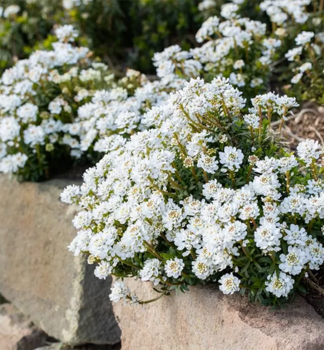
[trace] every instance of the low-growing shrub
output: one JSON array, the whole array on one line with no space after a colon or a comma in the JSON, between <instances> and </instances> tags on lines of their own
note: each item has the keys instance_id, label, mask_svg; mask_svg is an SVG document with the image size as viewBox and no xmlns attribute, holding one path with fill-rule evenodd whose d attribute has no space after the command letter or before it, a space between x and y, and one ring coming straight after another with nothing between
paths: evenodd
<instances>
[{"instance_id":1,"label":"low-growing shrub","mask_svg":"<svg viewBox=\"0 0 324 350\"><path fill-rule=\"evenodd\" d=\"M213 282L220 282L220 289L226 294L237 292L248 295L251 300L278 305L299 291L304 291L301 281L309 270L318 269L323 263L323 187L321 159L323 151L317 142L309 140L298 145L298 156L291 154L281 145L279 136L271 130L270 123L274 116L284 120L292 108L297 106L295 99L270 93L253 97L249 114L240 113L246 104L240 92L220 77L208 84L201 79L191 80L184 89L172 94L166 105L154 108L143 117L145 125L155 125L154 129L137 133L128 140L119 139L99 163L84 174L84 184L80 187L69 185L61 195L63 202L79 204L83 209L72 222L79 231L69 248L76 255L86 252L90 264L99 263L94 272L98 278L105 278L111 274L121 279L112 290L111 300L126 299L133 303L143 303L123 285L122 278L135 276L143 281L152 281L161 297L169 294L174 289L187 290L188 286Z\"/></svg>"},{"instance_id":2,"label":"low-growing shrub","mask_svg":"<svg viewBox=\"0 0 324 350\"><path fill-rule=\"evenodd\" d=\"M68 166L72 159L79 159L92 142L92 131L86 119L79 123L73 123L78 116L78 108L90 100L96 90L113 88L115 84L113 77L105 65L99 62L92 62L89 58L89 52L88 48L73 46L73 40L78 35L71 25L56 28L56 35L60 41L52 43L53 49L49 51L37 51L32 54L29 59L18 61L14 67L5 71L1 78L0 97L0 172L16 174L19 179L37 181L47 178L59 168L63 169Z\"/></svg>"},{"instance_id":3,"label":"low-growing shrub","mask_svg":"<svg viewBox=\"0 0 324 350\"><path fill-rule=\"evenodd\" d=\"M108 150L110 141L106 143L106 137L113 135L126 138L135 132L149 127L142 123L142 115L153 106L163 105L171 92L183 87L187 78L191 76L192 69L176 72L169 72L157 80L150 82L143 74L133 70L127 70L125 77L117 79L106 65L90 58L92 54L86 47L77 47L73 42L78 35L72 26L56 27L55 33L59 42L52 42L53 49L49 51L36 51L26 60L18 61L14 67L5 71L1 78L0 93L0 172L16 175L20 180L39 181L50 177L56 172L64 170L79 162L91 165L97 161L101 153ZM172 48L182 55L180 47ZM163 57L167 54L162 52Z\"/></svg>"}]
</instances>

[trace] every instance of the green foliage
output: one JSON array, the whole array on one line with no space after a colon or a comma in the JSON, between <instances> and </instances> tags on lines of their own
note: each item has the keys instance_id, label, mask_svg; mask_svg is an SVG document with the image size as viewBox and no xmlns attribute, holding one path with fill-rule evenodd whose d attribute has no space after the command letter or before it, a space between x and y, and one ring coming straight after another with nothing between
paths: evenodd
<instances>
[{"instance_id":1,"label":"green foliage","mask_svg":"<svg viewBox=\"0 0 324 350\"><path fill-rule=\"evenodd\" d=\"M179 44L184 49L197 45L194 36L199 27L200 17L197 7L199 1L195 0L142 0L133 2L133 7L130 12L131 28L132 33L134 50L130 55L130 60L135 66L135 68L145 71L151 71L151 59L154 53L161 51L166 47L175 44Z\"/></svg>"},{"instance_id":2,"label":"green foliage","mask_svg":"<svg viewBox=\"0 0 324 350\"><path fill-rule=\"evenodd\" d=\"M17 5L21 8L17 14L12 15L8 18L0 17L0 72L9 67L18 59L25 58L36 48L44 49L50 47L50 39L46 39L51 32L54 26L62 24L71 24L81 33L80 44L86 45L112 67L122 69L126 66L131 66L144 72L154 72L151 60L154 53L162 50L169 45L177 43L186 48L195 44L194 36L200 25L200 17L197 7L199 0L144 0L140 1L128 0L93 0L88 3L83 3L70 9L64 9L61 0L40 0L27 2L23 0L5 0L0 4L4 8L13 5Z\"/></svg>"}]
</instances>

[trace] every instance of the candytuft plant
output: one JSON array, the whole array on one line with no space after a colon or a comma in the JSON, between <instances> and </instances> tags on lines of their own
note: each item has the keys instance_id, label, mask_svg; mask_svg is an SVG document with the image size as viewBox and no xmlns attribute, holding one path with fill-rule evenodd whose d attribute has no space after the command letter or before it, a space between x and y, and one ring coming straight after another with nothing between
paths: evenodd
<instances>
[{"instance_id":1,"label":"candytuft plant","mask_svg":"<svg viewBox=\"0 0 324 350\"><path fill-rule=\"evenodd\" d=\"M248 295L251 300L267 304L279 305L303 289L300 282L310 271L323 265L324 255L322 227L323 223L322 166L318 163L324 152L317 142L310 140L300 143L297 156L289 153L281 144L280 136L271 130L270 121L274 117L284 120L292 108L297 106L295 99L270 93L253 97L249 114L242 113L246 102L239 91L231 86L226 79L216 78L210 83L194 78L181 90L171 95L167 104L154 108L143 117L143 123L156 128L134 134L128 142L121 138L95 167L89 169L84 175L83 186L68 186L60 196L65 203L77 203L82 209L72 222L79 231L69 248L76 255L86 253L90 264L96 263L95 275L104 280L110 273L119 279L112 290L111 301L124 299L134 303L143 303L123 284L123 278L134 277L153 282L160 298L176 288L186 292L191 285L217 282L225 295L237 292Z\"/></svg>"}]
</instances>

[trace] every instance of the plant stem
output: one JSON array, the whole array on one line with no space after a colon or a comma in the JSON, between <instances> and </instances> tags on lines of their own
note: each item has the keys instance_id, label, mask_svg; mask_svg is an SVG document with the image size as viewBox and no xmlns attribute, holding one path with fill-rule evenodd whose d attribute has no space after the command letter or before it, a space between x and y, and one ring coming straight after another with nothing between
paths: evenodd
<instances>
[{"instance_id":1,"label":"plant stem","mask_svg":"<svg viewBox=\"0 0 324 350\"><path fill-rule=\"evenodd\" d=\"M208 176L205 170L203 170L203 173L206 184L207 183L209 182Z\"/></svg>"},{"instance_id":2,"label":"plant stem","mask_svg":"<svg viewBox=\"0 0 324 350\"><path fill-rule=\"evenodd\" d=\"M144 243L144 244L151 253L152 254L158 258L159 260L163 261L163 258L155 251L154 247L150 245L147 241L142 242Z\"/></svg>"},{"instance_id":3,"label":"plant stem","mask_svg":"<svg viewBox=\"0 0 324 350\"><path fill-rule=\"evenodd\" d=\"M247 173L246 183L248 184L250 182L250 178L252 171L253 165L250 165L248 169L248 175Z\"/></svg>"},{"instance_id":4,"label":"plant stem","mask_svg":"<svg viewBox=\"0 0 324 350\"><path fill-rule=\"evenodd\" d=\"M199 180L196 174L194 167L191 167L191 170L194 177L197 183L199 182Z\"/></svg>"},{"instance_id":5,"label":"plant stem","mask_svg":"<svg viewBox=\"0 0 324 350\"><path fill-rule=\"evenodd\" d=\"M281 136L283 126L284 124L284 120L282 117L279 127L279 132Z\"/></svg>"},{"instance_id":6,"label":"plant stem","mask_svg":"<svg viewBox=\"0 0 324 350\"><path fill-rule=\"evenodd\" d=\"M309 279L305 277L304 276L303 281L304 281L313 289L320 293L323 297L324 295L324 289L323 289L315 283Z\"/></svg>"},{"instance_id":7,"label":"plant stem","mask_svg":"<svg viewBox=\"0 0 324 350\"><path fill-rule=\"evenodd\" d=\"M160 299L164 296L166 295L164 293L160 293L162 294L156 298L145 301L138 301L138 304L143 305L143 304L147 304L151 303ZM128 294L127 299L132 300L131 295L130 297Z\"/></svg>"},{"instance_id":8,"label":"plant stem","mask_svg":"<svg viewBox=\"0 0 324 350\"><path fill-rule=\"evenodd\" d=\"M125 261L120 259L121 263L129 266L133 268L138 269L140 270L141 268L131 263L129 263Z\"/></svg>"},{"instance_id":9,"label":"plant stem","mask_svg":"<svg viewBox=\"0 0 324 350\"><path fill-rule=\"evenodd\" d=\"M232 117L231 119L230 113L228 109L228 108L225 103L224 98L222 99L222 103L225 113L229 119L230 121L231 123L232 121Z\"/></svg>"},{"instance_id":10,"label":"plant stem","mask_svg":"<svg viewBox=\"0 0 324 350\"><path fill-rule=\"evenodd\" d=\"M286 173L286 186L287 192L289 195L290 191L290 174L288 170Z\"/></svg>"},{"instance_id":11,"label":"plant stem","mask_svg":"<svg viewBox=\"0 0 324 350\"><path fill-rule=\"evenodd\" d=\"M231 181L232 179L233 188L236 189L236 186L235 175L233 171L230 171L229 173Z\"/></svg>"},{"instance_id":12,"label":"plant stem","mask_svg":"<svg viewBox=\"0 0 324 350\"><path fill-rule=\"evenodd\" d=\"M251 218L251 220L253 224L255 229L257 229L257 227L258 227L254 218Z\"/></svg>"},{"instance_id":13,"label":"plant stem","mask_svg":"<svg viewBox=\"0 0 324 350\"><path fill-rule=\"evenodd\" d=\"M319 282L315 276L309 268L308 271L308 272L310 276L316 284L319 284Z\"/></svg>"},{"instance_id":14,"label":"plant stem","mask_svg":"<svg viewBox=\"0 0 324 350\"><path fill-rule=\"evenodd\" d=\"M174 249L176 250L176 248L174 244L168 240L164 234L162 233L160 233L160 235L168 244L169 245Z\"/></svg>"}]
</instances>

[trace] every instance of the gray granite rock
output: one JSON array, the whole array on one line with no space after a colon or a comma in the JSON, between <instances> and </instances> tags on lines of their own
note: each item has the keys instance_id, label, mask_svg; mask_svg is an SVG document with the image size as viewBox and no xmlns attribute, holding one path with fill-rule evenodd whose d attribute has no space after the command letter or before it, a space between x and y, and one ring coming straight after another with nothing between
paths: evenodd
<instances>
[{"instance_id":1,"label":"gray granite rock","mask_svg":"<svg viewBox=\"0 0 324 350\"><path fill-rule=\"evenodd\" d=\"M46 339L47 337L45 333L35 328L31 322L31 320L25 316L11 304L2 304L0 307L0 350L34 350L35 348L46 344Z\"/></svg>"},{"instance_id":2,"label":"gray granite rock","mask_svg":"<svg viewBox=\"0 0 324 350\"><path fill-rule=\"evenodd\" d=\"M120 340L120 331L114 317L111 304L108 297L110 291L111 279L103 281L96 278L93 274L94 267L87 265L84 258L75 258L66 248L77 233L71 224L76 208L60 203L59 196L63 188L72 182L59 180L36 184L32 183L19 184L15 181L0 175L0 293L15 305L25 314L29 316L35 324L49 335L67 344L75 345L87 343L100 344L117 344Z\"/></svg>"}]
</instances>

